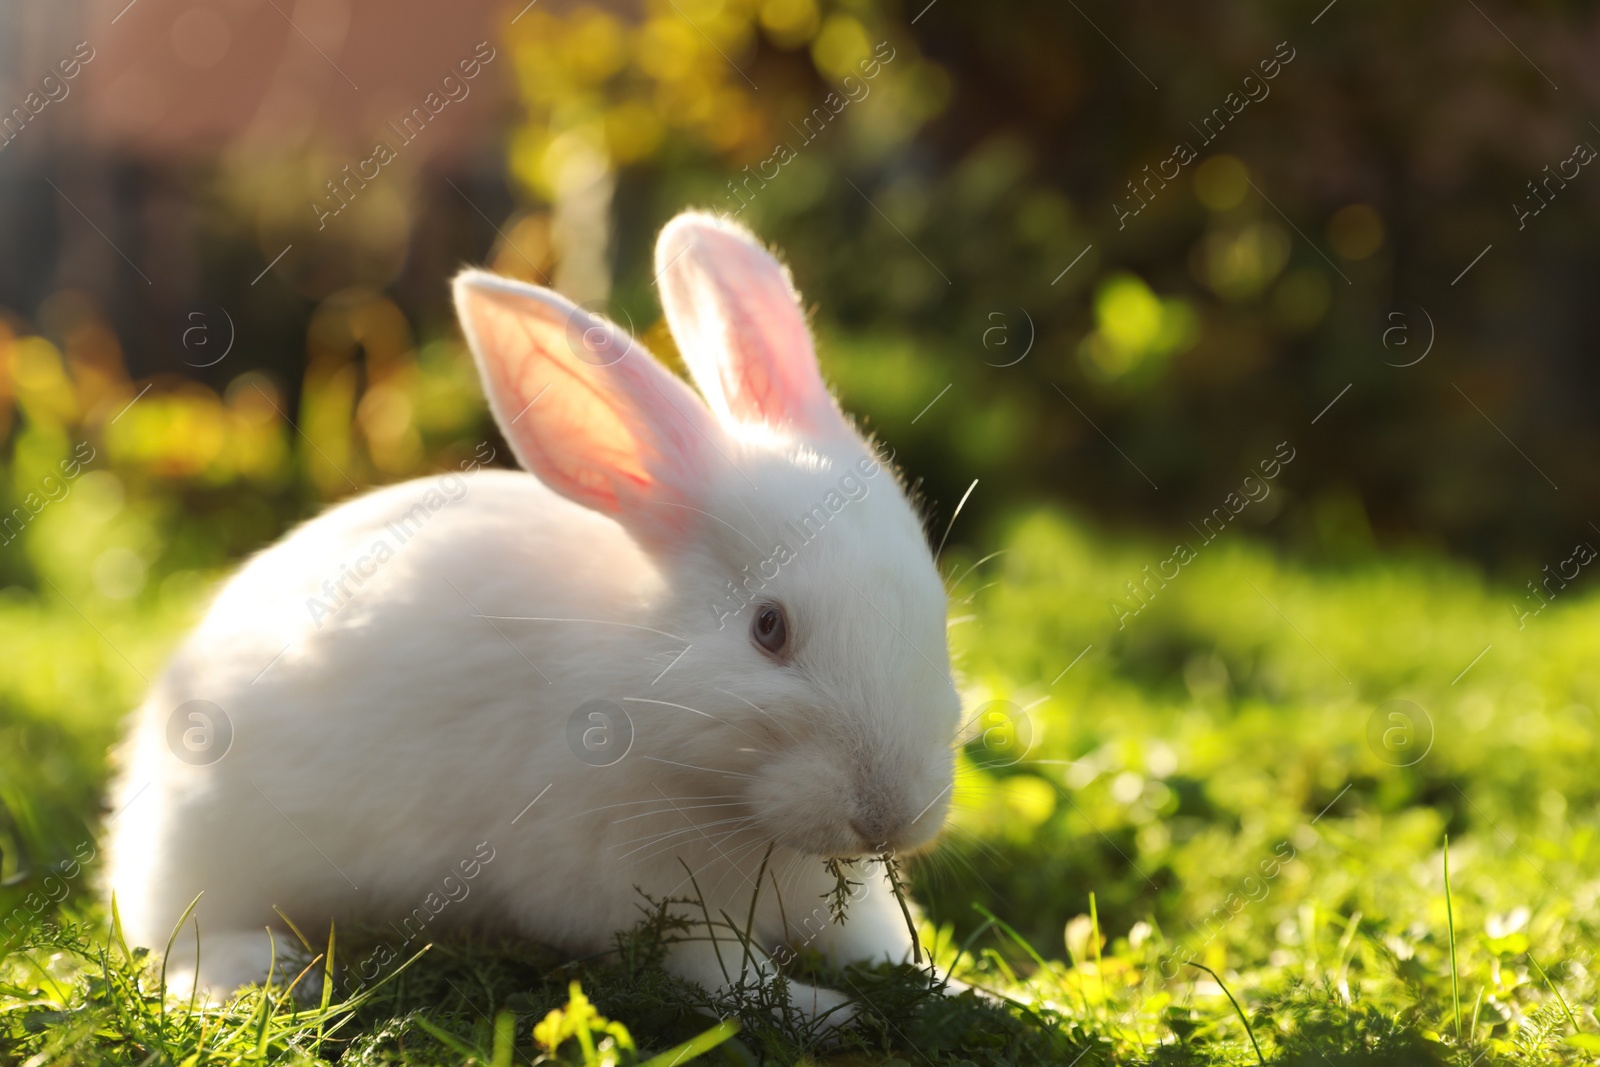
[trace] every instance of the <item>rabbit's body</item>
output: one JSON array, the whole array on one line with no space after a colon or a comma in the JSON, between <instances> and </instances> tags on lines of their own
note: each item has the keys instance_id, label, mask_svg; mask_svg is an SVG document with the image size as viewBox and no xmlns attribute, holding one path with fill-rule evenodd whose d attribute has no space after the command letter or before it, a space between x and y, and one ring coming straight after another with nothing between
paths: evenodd
<instances>
[{"instance_id":1,"label":"rabbit's body","mask_svg":"<svg viewBox=\"0 0 1600 1067\"><path fill-rule=\"evenodd\" d=\"M526 474L484 469L462 480L466 494L445 504L400 545L396 526L439 480L422 478L359 498L314 520L254 559L230 582L145 704L115 807L132 801L115 842L113 879L129 936L160 946L195 893L206 890L203 928L258 930L271 919L274 904L312 926L331 917L407 918L484 841L496 855L470 887L479 898L500 895L570 910L571 926L541 931L554 941L582 940L586 914L633 890L573 877L594 864L595 815L573 821L558 778L591 768L573 759L565 743L566 714L595 693L584 687L600 667L625 695L650 665L615 651L623 634L613 627L485 620L483 614L628 619L659 590L659 577L615 524L566 500ZM171 766L166 721L191 698L214 701L232 723L232 745L217 765ZM371 552L375 542L399 547L364 580L344 579L354 596L318 623L319 605L339 602L321 586ZM507 841L518 835L538 842L521 871ZM511 821L553 780L545 809ZM439 758L454 747L473 753L468 766ZM564 817L557 835L541 816L552 811ZM561 531L582 537L585 551L574 552ZM493 915L477 903L449 910Z\"/></svg>"},{"instance_id":2,"label":"rabbit's body","mask_svg":"<svg viewBox=\"0 0 1600 1067\"><path fill-rule=\"evenodd\" d=\"M251 560L225 587L139 711L113 800L112 884L129 941L159 948L199 892L200 983L219 991L265 976L275 906L309 934L333 920L389 924L412 951L449 924L510 930L579 954L599 952L639 918L644 899L700 895L712 916L747 916L760 862L772 851L750 936L764 953L801 940L844 960L906 957L910 938L876 864L858 868L862 886L843 926L826 920L824 857L917 846L933 836L947 806L955 704L945 655L942 592L912 509L858 438L833 431L825 449L766 431L732 433L682 406L693 395L665 374L610 404L664 423L644 449L626 417L598 443L595 464L549 455L572 428L608 427L611 409L591 410L585 383L555 376L569 400L544 400L536 382L498 380L506 337L546 314L523 287L475 276L487 306L463 310L503 427L532 474L487 469L395 485L332 509ZM745 958L724 929L721 958L703 934L674 948L672 965L710 988L771 967L765 957ZM221 709L197 752L179 753L193 700ZM771 621L774 603L794 638L774 652L753 645L752 620ZM796 999L813 1011L838 1005L838 995L810 989ZM702 220L690 238L719 243L733 232ZM678 486L659 457L670 451L692 470ZM631 363L577 366L577 375L643 365L630 348ZM226 752L204 751L204 743L230 728ZM555 343L534 345L543 360L565 360Z\"/></svg>"}]
</instances>

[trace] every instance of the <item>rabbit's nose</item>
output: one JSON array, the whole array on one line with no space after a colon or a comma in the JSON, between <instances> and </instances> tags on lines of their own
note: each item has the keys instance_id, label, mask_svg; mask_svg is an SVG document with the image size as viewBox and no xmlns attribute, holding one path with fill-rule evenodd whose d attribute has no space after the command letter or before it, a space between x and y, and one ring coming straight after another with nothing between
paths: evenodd
<instances>
[{"instance_id":1,"label":"rabbit's nose","mask_svg":"<svg viewBox=\"0 0 1600 1067\"><path fill-rule=\"evenodd\" d=\"M892 834L892 829L887 818L880 816L859 816L851 820L851 827L871 852L877 852L888 848Z\"/></svg>"}]
</instances>

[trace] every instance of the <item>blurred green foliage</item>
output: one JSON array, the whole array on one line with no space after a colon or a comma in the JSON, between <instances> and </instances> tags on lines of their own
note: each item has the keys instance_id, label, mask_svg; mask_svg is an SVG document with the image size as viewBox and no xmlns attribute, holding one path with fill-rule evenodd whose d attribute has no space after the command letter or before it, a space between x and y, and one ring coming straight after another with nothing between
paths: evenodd
<instances>
[{"instance_id":1,"label":"blurred green foliage","mask_svg":"<svg viewBox=\"0 0 1600 1067\"><path fill-rule=\"evenodd\" d=\"M1597 338L1572 281L1595 271L1592 215L1600 189L1576 185L1551 207L1565 221L1519 231L1509 201L1554 150L1591 134L1582 109L1552 92L1533 63L1595 25L1591 8L1562 4L1492 22L1482 11L1436 2L1355 13L1322 5L1079 6L1020 1L995 7L797 0L655 4L638 23L595 7L529 12L509 32L527 111L511 140L511 173L532 206L560 200L563 176L598 168L616 176L615 304L637 323L654 319L648 250L657 226L687 203L733 212L784 251L817 313L827 369L850 403L900 446L941 503L982 478L974 513L993 518L1018 497L1068 498L1119 520L1179 529L1264 441L1313 437L1297 495L1305 502L1269 533L1303 553L1338 560L1384 545L1428 544L1515 571L1585 526L1581 500L1600 487L1593 464L1600 428L1569 398L1598 384L1586 352ZM1177 173L1160 167L1177 141L1196 156ZM905 352L895 362L861 361L861 349ZM528 275L526 259L501 250L497 263ZM1495 253L1466 275L1462 270L1491 242ZM1338 412L1312 422L1349 385ZM951 396L922 418L923 409L950 384ZM1476 101L1470 116L1445 99Z\"/></svg>"},{"instance_id":2,"label":"blurred green foliage","mask_svg":"<svg viewBox=\"0 0 1600 1067\"><path fill-rule=\"evenodd\" d=\"M1355 13L1346 5L1079 5L1013 0L997 7L862 0L656 0L628 10L587 3L507 5L489 72L514 78L519 103L501 142L460 160L396 163L323 231L309 209L350 154L327 138L281 153L239 151L181 176L197 220L188 239L205 281L159 315L132 315L128 296L62 291L18 311L56 345L96 321L131 355L136 383L172 392L201 381L220 394L251 369L273 381L285 416L299 416L303 389L326 384L357 402L395 357L451 332L444 280L464 261L570 289L601 304L671 359L652 283L651 246L662 223L687 206L732 212L784 253L815 316L826 371L851 409L890 439L945 508L979 478L964 536L978 541L1019 500L1073 501L1111 523L1181 531L1266 443L1303 439L1306 457L1281 518L1261 531L1304 556L1335 561L1414 544L1477 560L1502 577L1520 572L1587 527L1583 502L1600 489L1600 428L1581 399L1600 385L1589 351L1598 340L1582 284L1597 268L1592 219L1600 188L1579 178L1524 228L1511 208L1531 178L1589 134L1582 87L1556 93L1542 74L1596 28L1600 12L1569 2L1498 14L1438 0ZM325 349L317 337L348 305L387 300L415 339L371 352L359 331ZM174 344L195 307L232 309L238 349L212 368ZM372 429L399 425L408 413L375 399L364 414ZM256 286L261 269L292 242L296 250ZM351 491L338 477L318 481L319 495ZM343 399L317 417L349 419Z\"/></svg>"}]
</instances>

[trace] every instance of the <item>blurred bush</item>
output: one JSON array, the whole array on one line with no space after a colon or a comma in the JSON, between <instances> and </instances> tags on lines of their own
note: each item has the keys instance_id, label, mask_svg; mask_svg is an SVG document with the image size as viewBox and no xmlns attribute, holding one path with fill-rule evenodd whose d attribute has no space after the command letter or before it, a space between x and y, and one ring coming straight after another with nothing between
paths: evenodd
<instances>
[{"instance_id":1,"label":"blurred bush","mask_svg":"<svg viewBox=\"0 0 1600 1067\"><path fill-rule=\"evenodd\" d=\"M526 113L510 139L511 173L524 203L555 205L550 223L535 208L528 225L560 234L563 197L601 183L615 204L589 228L615 242L616 307L637 323L654 318L648 250L656 226L686 203L735 213L784 250L817 314L828 372L853 408L890 436L946 507L977 476L979 518L1040 494L1074 500L1115 521L1182 529L1269 444L1293 437L1308 456L1289 491L1299 503L1270 534L1322 559L1350 559L1380 544L1442 547L1516 570L1585 524L1570 487L1600 488L1593 465L1575 460L1600 445L1600 429L1566 399L1600 383L1582 352L1596 339L1586 301L1554 299L1595 265L1590 221L1600 189L1578 186L1559 205L1569 230L1516 231L1505 198L1556 149L1591 133L1579 110L1558 104L1533 56L1564 56L1561 34L1596 27L1592 10L1567 4L1496 24L1481 12L1435 3L1365 14L1225 5L1184 10L1011 2L999 8L807 0L660 2L634 20L597 7L534 8L507 29ZM1475 117L1447 109L1427 88L1446 81L1479 106ZM495 263L529 278L535 263L501 245ZM1176 179L1162 180L1176 140L1195 155ZM1489 242L1496 252L1462 280L1457 276ZM1317 415L1350 385L1337 413Z\"/></svg>"},{"instance_id":2,"label":"blurred bush","mask_svg":"<svg viewBox=\"0 0 1600 1067\"><path fill-rule=\"evenodd\" d=\"M488 74L513 81L517 111L464 154L398 159L324 231L311 210L350 153L315 133L276 152L244 140L200 165L112 161L139 217L178 197L187 220L140 240L179 242L198 267L181 293L161 274L156 308L130 271L124 285L62 267L45 298L13 300L13 334L36 329L62 352L62 379L50 386L48 360L12 362L36 380L14 434L45 412L66 428L71 403L110 454L188 493L252 484L253 533L225 542L236 553L314 504L424 469L469 426L484 433L445 304L445 279L460 262L482 261L602 307L673 359L652 286L651 242L662 221L687 205L733 213L784 251L815 314L826 369L851 409L891 440L940 510L981 481L958 536L980 539L1017 503L1069 499L1110 523L1184 531L1266 448L1290 438L1305 456L1275 513L1254 515L1259 531L1320 559L1349 560L1380 546L1425 545L1477 558L1511 575L1533 569L1584 525L1600 431L1578 398L1593 394L1595 326L1574 280L1594 274L1591 212L1600 191L1579 181L1520 231L1506 195L1585 136L1585 84L1555 95L1543 73L1600 24L1589 7L1561 4L1501 19L1439 2L1363 13L1226 4L1191 9L1014 2L995 8L866 0L649 0L636 7L559 2L504 7ZM195 309L231 309L237 348L211 366L188 343ZM48 240L11 249L6 277L52 277ZM43 178L84 172L81 158L46 158L26 186L66 213ZM151 389L113 431L103 404ZM1487 243L1494 252L1457 278Z\"/></svg>"}]
</instances>

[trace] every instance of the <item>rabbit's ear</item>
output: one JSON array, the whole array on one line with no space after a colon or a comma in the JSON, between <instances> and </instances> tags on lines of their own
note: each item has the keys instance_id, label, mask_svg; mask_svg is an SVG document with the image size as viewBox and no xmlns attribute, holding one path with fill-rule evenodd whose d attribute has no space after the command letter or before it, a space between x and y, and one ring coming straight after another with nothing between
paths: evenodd
<instances>
[{"instance_id":1,"label":"rabbit's ear","mask_svg":"<svg viewBox=\"0 0 1600 1067\"><path fill-rule=\"evenodd\" d=\"M655 260L664 311L682 356L713 411L725 422L792 426L806 436L836 436L850 431L821 378L809 329L787 272L748 232L730 221L694 212L679 215L664 228L657 242Z\"/></svg>"},{"instance_id":2,"label":"rabbit's ear","mask_svg":"<svg viewBox=\"0 0 1600 1067\"><path fill-rule=\"evenodd\" d=\"M611 323L576 306L555 292L471 269L454 279L454 298L458 316L475 357L495 418L521 464L560 494L615 519L653 548L672 547L684 539L719 461L714 441L723 434L698 396L654 359L644 346Z\"/></svg>"}]
</instances>

